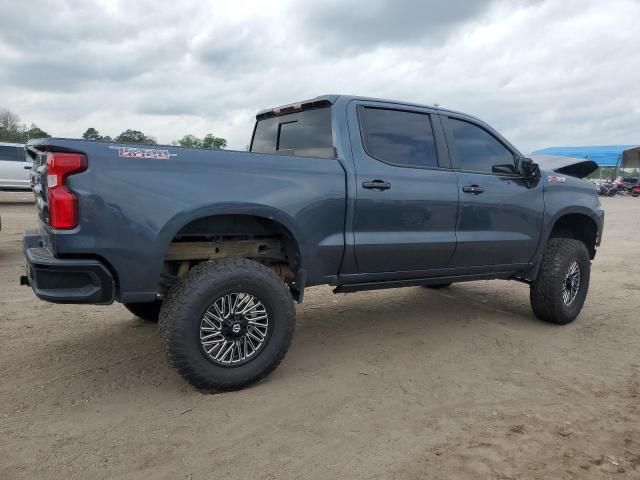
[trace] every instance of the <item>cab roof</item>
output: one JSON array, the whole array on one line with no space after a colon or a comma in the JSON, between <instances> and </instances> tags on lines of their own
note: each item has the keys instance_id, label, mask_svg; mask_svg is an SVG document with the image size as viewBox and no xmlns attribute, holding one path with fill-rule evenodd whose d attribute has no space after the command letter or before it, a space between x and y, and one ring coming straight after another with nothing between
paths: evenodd
<instances>
[{"instance_id":1,"label":"cab roof","mask_svg":"<svg viewBox=\"0 0 640 480\"><path fill-rule=\"evenodd\" d=\"M442 108L438 106L421 104L413 102L407 102L371 97L350 95L332 94L327 94L318 96L313 98L271 108L260 110L256 115L256 119L266 118L272 116L283 114L301 109L316 108L322 106L329 106L334 104L340 100L346 103L352 100L368 101L375 102L380 102L402 106L406 106L428 108L434 109L440 112L452 113L462 115L471 116L462 112Z\"/></svg>"}]
</instances>

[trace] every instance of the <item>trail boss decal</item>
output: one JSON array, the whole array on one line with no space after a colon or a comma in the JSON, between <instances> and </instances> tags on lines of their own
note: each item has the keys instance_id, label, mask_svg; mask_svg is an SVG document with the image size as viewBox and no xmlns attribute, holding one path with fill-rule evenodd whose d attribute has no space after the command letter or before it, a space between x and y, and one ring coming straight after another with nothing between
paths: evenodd
<instances>
[{"instance_id":1,"label":"trail boss decal","mask_svg":"<svg viewBox=\"0 0 640 480\"><path fill-rule=\"evenodd\" d=\"M177 156L177 154L171 154L168 150L160 149L147 148L135 147L119 147L111 146L110 148L118 150L118 156L126 158L135 158L158 159L169 159L170 157Z\"/></svg>"},{"instance_id":2,"label":"trail boss decal","mask_svg":"<svg viewBox=\"0 0 640 480\"><path fill-rule=\"evenodd\" d=\"M565 183L566 181L566 177L562 176L557 176L551 175L553 176L548 176L548 182L551 183Z\"/></svg>"}]
</instances>

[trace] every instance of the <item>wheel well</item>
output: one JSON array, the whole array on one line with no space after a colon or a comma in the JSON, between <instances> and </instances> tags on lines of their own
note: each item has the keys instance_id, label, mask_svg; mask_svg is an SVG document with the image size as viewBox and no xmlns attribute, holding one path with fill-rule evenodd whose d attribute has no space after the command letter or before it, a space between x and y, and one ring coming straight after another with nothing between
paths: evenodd
<instances>
[{"instance_id":1,"label":"wheel well","mask_svg":"<svg viewBox=\"0 0 640 480\"><path fill-rule=\"evenodd\" d=\"M591 259L595 257L597 236L597 225L592 219L585 215L581 214L568 214L561 217L556 221L550 234L550 238L570 238L578 240L585 244L589 252Z\"/></svg>"},{"instance_id":2,"label":"wheel well","mask_svg":"<svg viewBox=\"0 0 640 480\"><path fill-rule=\"evenodd\" d=\"M161 292L169 287L192 267L203 261L222 258L250 258L271 268L288 283L293 290L299 290L297 275L301 267L301 253L298 243L290 230L277 221L264 217L239 214L205 216L192 221L186 225L175 235L166 254L160 288Z\"/></svg>"}]
</instances>

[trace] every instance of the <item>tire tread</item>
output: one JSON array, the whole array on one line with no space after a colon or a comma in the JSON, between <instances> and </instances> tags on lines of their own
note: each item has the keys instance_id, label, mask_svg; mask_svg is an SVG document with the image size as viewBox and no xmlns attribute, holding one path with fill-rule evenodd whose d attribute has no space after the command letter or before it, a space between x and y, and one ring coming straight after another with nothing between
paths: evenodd
<instances>
[{"instance_id":1,"label":"tire tread","mask_svg":"<svg viewBox=\"0 0 640 480\"><path fill-rule=\"evenodd\" d=\"M576 318L580 311L584 302L588 288L590 259L585 244L577 240L568 238L551 238L548 243L542 259L542 263L536 279L532 282L530 290L530 301L534 314L542 320L552 323L563 325L571 322ZM559 291L557 283L563 279L566 273L568 259L582 260L586 267L582 266L581 273L581 290L574 306L568 308L563 304L561 292Z\"/></svg>"},{"instance_id":2,"label":"tire tread","mask_svg":"<svg viewBox=\"0 0 640 480\"><path fill-rule=\"evenodd\" d=\"M209 390L233 390L243 388L264 378L278 366L288 351L295 329L295 310L291 294L285 283L270 269L252 260L241 258L232 258L200 263L182 277L166 296L158 324L158 331L164 352L169 364L175 368L182 377L198 388ZM278 346L277 353L271 358L258 375L248 375L230 380L217 379L208 372L204 372L191 362L185 353L187 348L181 340L185 335L185 329L189 327L184 312L189 312L193 301L206 293L207 287L239 274L253 278L259 277L270 289L277 302L282 302L285 315L277 320L285 324L284 340ZM262 360L258 357L254 361Z\"/></svg>"}]
</instances>

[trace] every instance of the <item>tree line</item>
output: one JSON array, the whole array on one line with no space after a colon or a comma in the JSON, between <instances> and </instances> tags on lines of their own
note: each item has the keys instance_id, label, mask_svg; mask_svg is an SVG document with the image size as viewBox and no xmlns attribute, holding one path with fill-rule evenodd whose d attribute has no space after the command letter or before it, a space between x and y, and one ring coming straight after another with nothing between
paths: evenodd
<instances>
[{"instance_id":1,"label":"tree line","mask_svg":"<svg viewBox=\"0 0 640 480\"><path fill-rule=\"evenodd\" d=\"M36 138L45 138L50 136L49 134L33 123L29 126L22 123L18 114L6 109L0 109L0 141L4 142L19 143L26 143L28 140Z\"/></svg>"},{"instance_id":2,"label":"tree line","mask_svg":"<svg viewBox=\"0 0 640 480\"><path fill-rule=\"evenodd\" d=\"M48 133L33 123L29 126L22 123L18 114L6 109L0 109L0 142L25 143L33 139L51 137ZM127 129L114 138L108 135L104 136L94 127L89 127L82 135L83 139L95 141L151 145L156 145L157 141L155 137L144 134L141 130ZM209 133L202 138L188 134L179 139L172 142L173 145L190 148L205 149L224 149L227 145L227 139Z\"/></svg>"}]
</instances>

